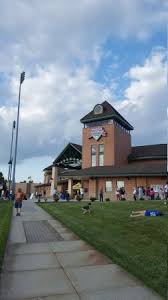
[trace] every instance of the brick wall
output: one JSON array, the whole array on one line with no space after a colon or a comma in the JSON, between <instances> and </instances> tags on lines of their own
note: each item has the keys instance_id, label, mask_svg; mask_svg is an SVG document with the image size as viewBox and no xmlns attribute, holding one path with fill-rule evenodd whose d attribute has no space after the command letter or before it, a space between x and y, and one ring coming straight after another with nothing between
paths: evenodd
<instances>
[{"instance_id":1,"label":"brick wall","mask_svg":"<svg viewBox=\"0 0 168 300\"><path fill-rule=\"evenodd\" d=\"M91 145L96 145L97 167L99 164L99 159L98 155L99 147L100 144L104 144L104 166L116 165L120 165L127 162L127 157L129 153L130 155L131 149L131 135L128 133L123 129L119 127L114 123L112 124L103 125L103 127L108 135L104 137L101 137L97 142L94 138L90 138L91 132L91 128L83 128L83 133L82 164L82 168L87 168L91 167Z\"/></svg>"},{"instance_id":2,"label":"brick wall","mask_svg":"<svg viewBox=\"0 0 168 300\"><path fill-rule=\"evenodd\" d=\"M127 163L128 163L128 156L131 152L131 137L130 133L126 132L125 129L121 128L116 125L114 127L114 145L115 161L115 165L121 165Z\"/></svg>"},{"instance_id":3,"label":"brick wall","mask_svg":"<svg viewBox=\"0 0 168 300\"><path fill-rule=\"evenodd\" d=\"M165 185L167 178L165 177L120 177L122 178L116 177L118 178L112 177L108 177L110 178L105 178L89 179L87 182L86 180L84 186L88 185L89 189L89 193L84 195L84 199L89 199L91 196L96 197L97 194L99 200L99 193L101 188L103 188L104 195L104 199L106 198L110 198L110 200L116 201L116 197L115 192L117 188L117 181L124 181L124 185L126 193L126 199L129 200L133 200L133 191L134 187L143 186L146 188L149 186L154 185ZM106 192L105 188L106 186L106 181L112 181L112 192Z\"/></svg>"}]
</instances>

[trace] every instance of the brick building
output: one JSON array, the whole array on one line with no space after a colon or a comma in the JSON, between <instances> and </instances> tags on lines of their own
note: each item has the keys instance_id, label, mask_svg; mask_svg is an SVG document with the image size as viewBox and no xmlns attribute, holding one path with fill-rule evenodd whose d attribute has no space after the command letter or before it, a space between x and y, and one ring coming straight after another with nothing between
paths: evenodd
<instances>
[{"instance_id":1,"label":"brick building","mask_svg":"<svg viewBox=\"0 0 168 300\"><path fill-rule=\"evenodd\" d=\"M20 188L22 189L23 193L29 197L31 194L35 192L35 187L37 184L31 181L27 182L26 181L22 182L16 183L16 191Z\"/></svg>"},{"instance_id":2,"label":"brick building","mask_svg":"<svg viewBox=\"0 0 168 300\"><path fill-rule=\"evenodd\" d=\"M125 188L128 199L132 199L132 194L133 188L137 186L152 187L157 190L164 185L167 179L167 145L165 144L140 146L132 147L131 140L131 133L133 126L126 120L106 101L101 104L97 104L94 109L81 119L81 123L83 123L83 127L82 146L70 143L61 153L50 167L50 171L51 187L51 191L54 187L60 190L62 188L68 190L72 197L74 194L73 187L79 182L84 189L84 199L88 199L92 197L98 198L100 190L103 189L104 194L104 198L115 199L115 192L117 188L123 187ZM70 168L70 161L77 158L78 151L78 159L83 165L78 164L78 168ZM65 153L71 150L71 154ZM44 172L49 171L46 168ZM67 161L67 167L65 164ZM45 172L45 178L47 175Z\"/></svg>"}]
</instances>

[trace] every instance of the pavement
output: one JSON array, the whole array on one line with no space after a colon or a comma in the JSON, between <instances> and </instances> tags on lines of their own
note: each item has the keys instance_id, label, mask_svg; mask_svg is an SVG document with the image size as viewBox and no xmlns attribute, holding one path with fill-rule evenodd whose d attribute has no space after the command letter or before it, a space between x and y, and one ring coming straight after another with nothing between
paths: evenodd
<instances>
[{"instance_id":1,"label":"pavement","mask_svg":"<svg viewBox=\"0 0 168 300\"><path fill-rule=\"evenodd\" d=\"M128 300L157 300L162 299L152 291L146 287L138 280L86 243L39 207L32 200L28 200L23 203L22 213L20 217L13 214L2 274L0 280L0 299L3 300L57 300Z\"/></svg>"}]
</instances>

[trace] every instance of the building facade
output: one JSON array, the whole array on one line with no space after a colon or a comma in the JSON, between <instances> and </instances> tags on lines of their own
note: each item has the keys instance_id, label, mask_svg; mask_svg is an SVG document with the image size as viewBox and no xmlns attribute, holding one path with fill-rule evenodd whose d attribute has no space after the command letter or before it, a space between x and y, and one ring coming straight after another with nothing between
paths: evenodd
<instances>
[{"instance_id":1,"label":"building facade","mask_svg":"<svg viewBox=\"0 0 168 300\"><path fill-rule=\"evenodd\" d=\"M112 200L116 200L115 193L116 189L124 186L127 199L132 199L132 194L135 187L143 186L144 188L153 187L157 191L160 187L164 186L167 179L167 144L138 146L133 147L131 143L131 133L134 129L132 125L126 120L106 101L96 105L93 110L80 120L83 125L82 140L82 146L70 143L67 146L56 159L50 168L48 176L45 172L45 181L51 175L50 194L54 188L61 190L68 190L69 194L74 197L75 192L73 188L76 184L84 189L84 199L88 199L91 197L99 198L100 191L102 190L105 198ZM78 161L78 167L72 168L71 161ZM74 148L72 145L76 145Z\"/></svg>"},{"instance_id":2,"label":"building facade","mask_svg":"<svg viewBox=\"0 0 168 300\"><path fill-rule=\"evenodd\" d=\"M36 192L35 191L35 186L38 184L31 181L27 182L25 181L23 182L16 183L16 191L20 188L21 188L24 194L27 195L28 198L32 193Z\"/></svg>"}]
</instances>

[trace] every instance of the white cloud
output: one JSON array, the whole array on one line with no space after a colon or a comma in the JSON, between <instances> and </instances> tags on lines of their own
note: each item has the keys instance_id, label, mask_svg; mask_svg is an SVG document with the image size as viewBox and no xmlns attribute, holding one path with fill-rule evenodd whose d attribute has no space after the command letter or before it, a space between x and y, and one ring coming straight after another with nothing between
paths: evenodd
<instances>
[{"instance_id":1,"label":"white cloud","mask_svg":"<svg viewBox=\"0 0 168 300\"><path fill-rule=\"evenodd\" d=\"M74 62L79 61L85 63L87 59L97 63L101 54L100 47L108 38L113 37L123 38L132 37L139 39L145 39L154 31L164 27L168 17L168 12L167 1L161 0L157 1L141 0L120 0L116 1L108 0L92 0L88 1L84 0L73 0L69 2L65 0L59 1L39 1L18 0L12 1L0 0L1 12L0 11L1 44L0 63L4 69L10 71L15 70L16 65L24 66L27 69L34 69L34 64L41 64L43 65L59 61L62 64L72 64L72 59Z\"/></svg>"},{"instance_id":2,"label":"white cloud","mask_svg":"<svg viewBox=\"0 0 168 300\"><path fill-rule=\"evenodd\" d=\"M128 78L131 80L129 85L125 92L125 100L121 100L121 101L118 107L125 115L130 122L135 126L134 137L134 143L139 144L143 143L147 144L154 143L167 143L167 116L166 114L168 102L168 94L166 78L166 51L157 49L151 53L150 57L146 59L144 65L138 65L131 68L127 74Z\"/></svg>"},{"instance_id":3,"label":"white cloud","mask_svg":"<svg viewBox=\"0 0 168 300\"><path fill-rule=\"evenodd\" d=\"M79 119L92 108L92 106L103 99L110 98L111 93L109 89L98 83L90 79L91 74L89 68L78 68L73 74L70 70L52 65L47 68L38 68L34 77L26 78L22 86L19 139L19 149L18 158L22 160L31 157L47 155L55 155L65 144L71 140L80 142L81 127ZM10 122L16 117L16 107L14 106L0 108L1 112L0 123L1 128L3 128L0 133L0 139L3 141L6 135L8 141L2 146L1 151L0 160L3 161L8 159L8 154L7 150L10 142L9 137ZM12 77L11 92L17 96L18 88L18 82Z\"/></svg>"}]
</instances>

